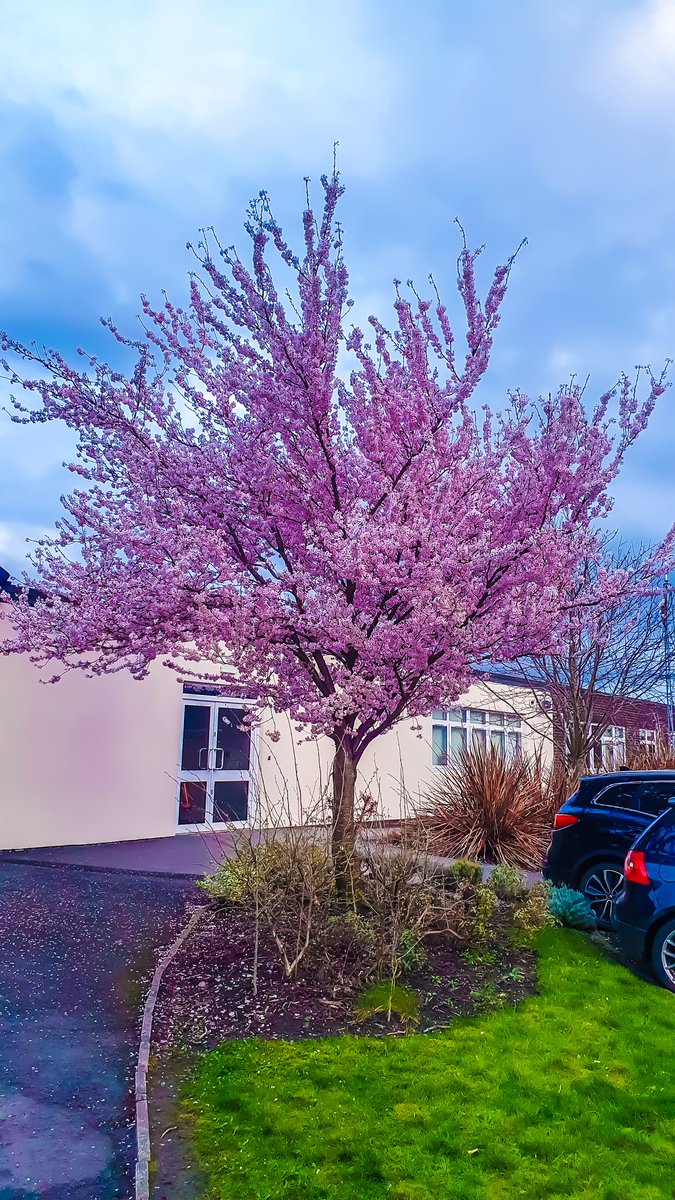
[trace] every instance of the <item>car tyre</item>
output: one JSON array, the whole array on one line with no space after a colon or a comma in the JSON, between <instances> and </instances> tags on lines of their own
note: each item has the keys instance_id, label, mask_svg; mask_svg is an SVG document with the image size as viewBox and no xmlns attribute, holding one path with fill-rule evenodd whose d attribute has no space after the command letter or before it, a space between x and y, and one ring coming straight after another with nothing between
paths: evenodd
<instances>
[{"instance_id":1,"label":"car tyre","mask_svg":"<svg viewBox=\"0 0 675 1200\"><path fill-rule=\"evenodd\" d=\"M675 919L671 919L657 930L652 944L651 953L652 967L659 983L671 992L675 992Z\"/></svg>"},{"instance_id":2,"label":"car tyre","mask_svg":"<svg viewBox=\"0 0 675 1200\"><path fill-rule=\"evenodd\" d=\"M616 861L607 860L593 865L582 875L578 885L580 890L586 897L601 929L611 928L614 905L616 899L623 886L623 876L622 865Z\"/></svg>"}]
</instances>

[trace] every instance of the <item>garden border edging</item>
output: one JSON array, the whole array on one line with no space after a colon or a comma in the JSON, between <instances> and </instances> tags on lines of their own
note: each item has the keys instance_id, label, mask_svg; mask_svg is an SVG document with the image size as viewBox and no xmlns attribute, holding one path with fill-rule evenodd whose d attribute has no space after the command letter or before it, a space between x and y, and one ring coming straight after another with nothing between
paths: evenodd
<instances>
[{"instance_id":1,"label":"garden border edging","mask_svg":"<svg viewBox=\"0 0 675 1200\"><path fill-rule=\"evenodd\" d=\"M149 1117L147 1098L147 1075L151 1045L153 1014L163 974L197 924L212 907L209 903L196 908L185 926L156 966L144 1006L139 1050L135 1072L136 1139L137 1144L135 1170L135 1200L149 1200L149 1167L151 1155Z\"/></svg>"}]
</instances>

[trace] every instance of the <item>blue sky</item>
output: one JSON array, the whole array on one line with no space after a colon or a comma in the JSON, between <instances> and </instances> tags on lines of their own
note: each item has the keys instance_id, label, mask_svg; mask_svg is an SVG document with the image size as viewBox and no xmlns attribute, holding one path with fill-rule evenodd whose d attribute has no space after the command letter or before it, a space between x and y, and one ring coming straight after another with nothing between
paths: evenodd
<instances>
[{"instance_id":1,"label":"blue sky","mask_svg":"<svg viewBox=\"0 0 675 1200\"><path fill-rule=\"evenodd\" d=\"M133 330L140 291L183 299L189 258L185 245L201 225L214 224L224 242L240 241L245 202L265 186L281 221L298 231L305 177L329 168L335 139L347 192L342 213L357 312L390 316L393 277L425 279L431 269L448 295L459 241L452 219L459 215L473 244L486 243L485 266L504 260L525 235L529 243L517 260L490 371L481 398L498 402L510 387L537 393L554 388L572 373L591 374L590 399L639 362L659 368L675 351L675 8L671 0L517 0L417 0L286 0L118 0L113 4L3 0L0 88L0 329L71 352L79 345L104 354L108 343L97 317L111 314L125 330ZM31 538L50 528L70 479L60 465L71 447L63 430L16 427L0 412L0 563L19 572ZM663 396L649 431L632 451L617 487L613 523L629 538L659 540L675 520L675 389Z\"/></svg>"}]
</instances>

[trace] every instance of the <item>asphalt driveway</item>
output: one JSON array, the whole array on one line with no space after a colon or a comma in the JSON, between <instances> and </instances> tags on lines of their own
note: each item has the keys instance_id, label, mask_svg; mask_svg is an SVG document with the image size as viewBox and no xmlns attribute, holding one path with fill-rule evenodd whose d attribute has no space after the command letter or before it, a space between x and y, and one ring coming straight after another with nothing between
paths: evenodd
<instances>
[{"instance_id":1,"label":"asphalt driveway","mask_svg":"<svg viewBox=\"0 0 675 1200\"><path fill-rule=\"evenodd\" d=\"M0 1200L106 1200L133 1195L133 1080L141 1006L158 951L170 943L182 924L186 899L197 897L194 884L190 879L1 862L0 867Z\"/></svg>"}]
</instances>

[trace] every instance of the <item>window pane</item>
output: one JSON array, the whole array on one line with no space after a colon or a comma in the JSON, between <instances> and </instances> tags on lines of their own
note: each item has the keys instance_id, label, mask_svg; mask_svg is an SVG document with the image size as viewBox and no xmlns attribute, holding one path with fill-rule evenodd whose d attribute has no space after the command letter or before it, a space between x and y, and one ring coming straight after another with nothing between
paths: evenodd
<instances>
[{"instance_id":1,"label":"window pane","mask_svg":"<svg viewBox=\"0 0 675 1200\"><path fill-rule=\"evenodd\" d=\"M665 810L668 806L670 801L675 798L675 783L660 782L662 783L644 783L640 793L640 810L650 815L656 816Z\"/></svg>"},{"instance_id":2,"label":"window pane","mask_svg":"<svg viewBox=\"0 0 675 1200\"><path fill-rule=\"evenodd\" d=\"M472 731L472 748L485 747L486 745L486 738L487 730L478 728L474 728Z\"/></svg>"},{"instance_id":3,"label":"window pane","mask_svg":"<svg viewBox=\"0 0 675 1200\"><path fill-rule=\"evenodd\" d=\"M469 710L469 718L472 723L484 724L486 722L487 712L480 710Z\"/></svg>"},{"instance_id":4,"label":"window pane","mask_svg":"<svg viewBox=\"0 0 675 1200\"><path fill-rule=\"evenodd\" d=\"M206 770L208 766L208 748L209 742L210 708L206 705L193 705L187 704L184 709L184 718L181 769L189 771Z\"/></svg>"},{"instance_id":5,"label":"window pane","mask_svg":"<svg viewBox=\"0 0 675 1200\"><path fill-rule=\"evenodd\" d=\"M504 721L506 726L510 728L520 728L521 718L517 715L508 714L504 714Z\"/></svg>"},{"instance_id":6,"label":"window pane","mask_svg":"<svg viewBox=\"0 0 675 1200\"><path fill-rule=\"evenodd\" d=\"M220 686L215 686L208 684L194 683L196 684L183 684L183 695L213 697L232 695L231 687L230 689Z\"/></svg>"},{"instance_id":7,"label":"window pane","mask_svg":"<svg viewBox=\"0 0 675 1200\"><path fill-rule=\"evenodd\" d=\"M447 710L447 719L452 722L461 723L462 719L462 710L458 708L451 708Z\"/></svg>"},{"instance_id":8,"label":"window pane","mask_svg":"<svg viewBox=\"0 0 675 1200\"><path fill-rule=\"evenodd\" d=\"M639 798L638 789L640 785L636 783L628 783L619 785L614 785L602 791L595 801L598 805L623 809L639 810Z\"/></svg>"},{"instance_id":9,"label":"window pane","mask_svg":"<svg viewBox=\"0 0 675 1200\"><path fill-rule=\"evenodd\" d=\"M246 820L248 805L248 783L244 781L216 781L214 789L214 805L213 822Z\"/></svg>"},{"instance_id":10,"label":"window pane","mask_svg":"<svg viewBox=\"0 0 675 1200\"><path fill-rule=\"evenodd\" d=\"M206 781L186 781L180 783L178 824L201 824L205 822L206 812Z\"/></svg>"},{"instance_id":11,"label":"window pane","mask_svg":"<svg viewBox=\"0 0 675 1200\"><path fill-rule=\"evenodd\" d=\"M494 726L503 726L505 722L504 713L492 712L489 715L489 723Z\"/></svg>"},{"instance_id":12,"label":"window pane","mask_svg":"<svg viewBox=\"0 0 675 1200\"><path fill-rule=\"evenodd\" d=\"M244 710L218 707L216 770L248 770L249 766L250 744L250 734L248 728L241 723L246 714Z\"/></svg>"},{"instance_id":13,"label":"window pane","mask_svg":"<svg viewBox=\"0 0 675 1200\"><path fill-rule=\"evenodd\" d=\"M436 721L444 721L446 718L446 710L442 708L438 708L433 710L432 715L432 719Z\"/></svg>"},{"instance_id":14,"label":"window pane","mask_svg":"<svg viewBox=\"0 0 675 1200\"><path fill-rule=\"evenodd\" d=\"M503 754L504 750L504 732L497 730L492 730L490 734L490 740L492 745Z\"/></svg>"},{"instance_id":15,"label":"window pane","mask_svg":"<svg viewBox=\"0 0 675 1200\"><path fill-rule=\"evenodd\" d=\"M507 752L509 757L519 756L521 750L521 733L509 732L507 734Z\"/></svg>"},{"instance_id":16,"label":"window pane","mask_svg":"<svg viewBox=\"0 0 675 1200\"><path fill-rule=\"evenodd\" d=\"M459 726L453 726L451 729L451 750L453 754L460 752L466 747L466 732L464 728Z\"/></svg>"},{"instance_id":17,"label":"window pane","mask_svg":"<svg viewBox=\"0 0 675 1200\"><path fill-rule=\"evenodd\" d=\"M447 726L443 725L434 725L432 728L432 764L438 766L443 766L447 764Z\"/></svg>"}]
</instances>

